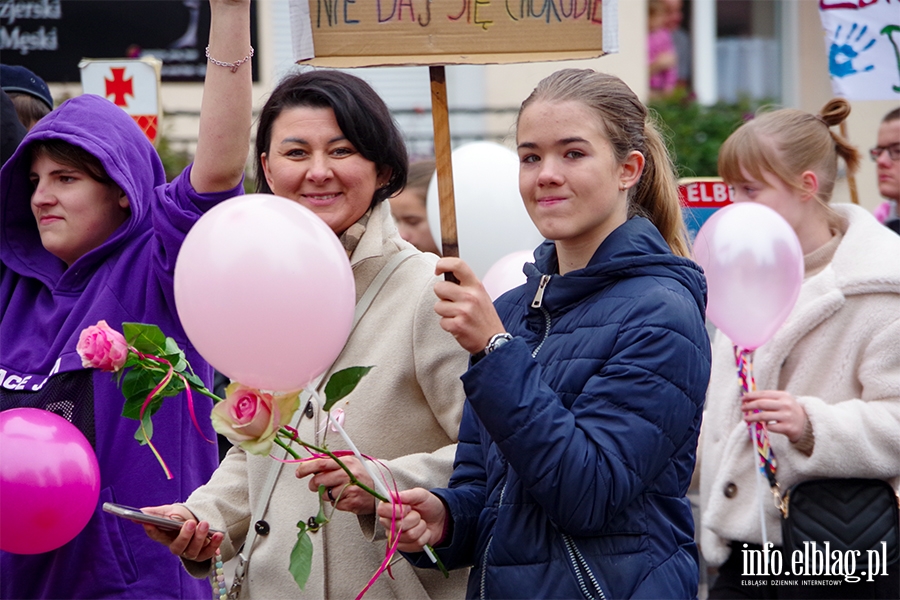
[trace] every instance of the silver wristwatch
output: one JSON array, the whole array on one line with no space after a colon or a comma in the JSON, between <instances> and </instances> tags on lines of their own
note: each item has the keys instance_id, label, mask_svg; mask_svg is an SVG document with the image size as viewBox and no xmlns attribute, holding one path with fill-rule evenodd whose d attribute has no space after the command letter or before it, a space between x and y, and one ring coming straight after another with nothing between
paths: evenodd
<instances>
[{"instance_id":1,"label":"silver wristwatch","mask_svg":"<svg viewBox=\"0 0 900 600\"><path fill-rule=\"evenodd\" d=\"M492 336L483 351L485 355L490 354L504 344L512 340L513 336L506 332L499 333Z\"/></svg>"},{"instance_id":2,"label":"silver wristwatch","mask_svg":"<svg viewBox=\"0 0 900 600\"><path fill-rule=\"evenodd\" d=\"M513 336L508 333L504 332L493 335L485 348L472 356L472 364L476 363L487 355L498 349L502 345L512 340Z\"/></svg>"}]
</instances>

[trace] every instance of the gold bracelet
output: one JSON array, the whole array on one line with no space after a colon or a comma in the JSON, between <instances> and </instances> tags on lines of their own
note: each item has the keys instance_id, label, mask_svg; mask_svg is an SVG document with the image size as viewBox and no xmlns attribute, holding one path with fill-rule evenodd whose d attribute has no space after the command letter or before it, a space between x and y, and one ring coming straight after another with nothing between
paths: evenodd
<instances>
[{"instance_id":1,"label":"gold bracelet","mask_svg":"<svg viewBox=\"0 0 900 600\"><path fill-rule=\"evenodd\" d=\"M251 59L254 55L254 50L251 45L249 54L243 58L233 63L220 61L210 56L209 46L206 46L205 55L209 62L215 65L223 67L230 68L233 73L237 71L240 66Z\"/></svg>"}]
</instances>

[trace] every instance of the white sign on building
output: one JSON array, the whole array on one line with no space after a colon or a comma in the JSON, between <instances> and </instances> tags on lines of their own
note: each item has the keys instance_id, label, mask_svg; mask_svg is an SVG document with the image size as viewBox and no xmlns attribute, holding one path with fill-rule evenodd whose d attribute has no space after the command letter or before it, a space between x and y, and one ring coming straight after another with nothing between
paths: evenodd
<instances>
[{"instance_id":1,"label":"white sign on building","mask_svg":"<svg viewBox=\"0 0 900 600\"><path fill-rule=\"evenodd\" d=\"M145 133L152 143L156 143L160 126L161 108L160 93L161 63L158 59L147 57L139 59L103 59L99 60L85 59L79 63L83 92L105 97L121 108L132 117Z\"/></svg>"}]
</instances>

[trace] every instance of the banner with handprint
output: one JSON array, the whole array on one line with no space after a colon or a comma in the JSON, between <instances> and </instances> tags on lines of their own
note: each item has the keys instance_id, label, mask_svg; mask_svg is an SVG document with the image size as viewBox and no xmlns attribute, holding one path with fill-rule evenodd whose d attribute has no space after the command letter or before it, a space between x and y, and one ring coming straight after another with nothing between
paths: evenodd
<instances>
[{"instance_id":1,"label":"banner with handprint","mask_svg":"<svg viewBox=\"0 0 900 600\"><path fill-rule=\"evenodd\" d=\"M819 4L821 20L824 28L830 76L835 95L852 100L900 100L900 3L896 0L820 0Z\"/></svg>"}]
</instances>

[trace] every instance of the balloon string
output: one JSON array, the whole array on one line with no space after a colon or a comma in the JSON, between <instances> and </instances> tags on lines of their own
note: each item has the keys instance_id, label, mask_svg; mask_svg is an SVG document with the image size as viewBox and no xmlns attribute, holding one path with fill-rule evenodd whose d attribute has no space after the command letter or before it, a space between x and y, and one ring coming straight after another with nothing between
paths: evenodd
<instances>
[{"instance_id":1,"label":"balloon string","mask_svg":"<svg viewBox=\"0 0 900 600\"><path fill-rule=\"evenodd\" d=\"M761 422L748 423L748 430L756 452L759 470L764 474L772 487L776 485L777 462L771 446L766 424ZM741 386L744 393L748 393L757 389L753 375L753 351L749 351L734 345L734 350L736 365Z\"/></svg>"}]
</instances>

